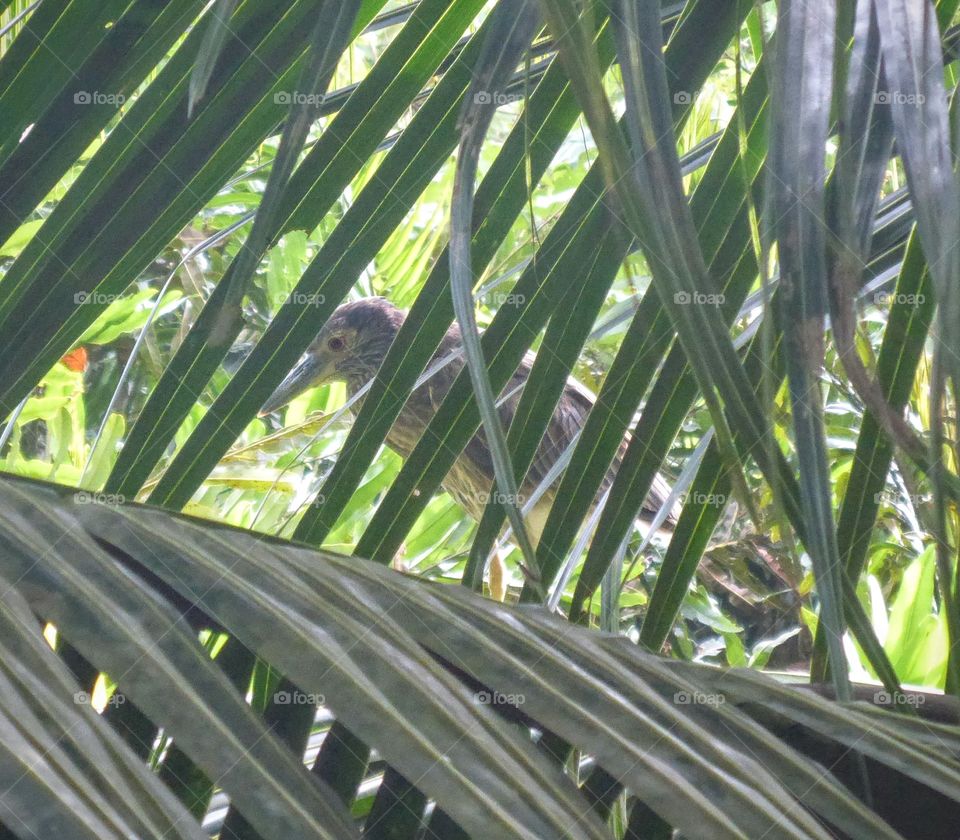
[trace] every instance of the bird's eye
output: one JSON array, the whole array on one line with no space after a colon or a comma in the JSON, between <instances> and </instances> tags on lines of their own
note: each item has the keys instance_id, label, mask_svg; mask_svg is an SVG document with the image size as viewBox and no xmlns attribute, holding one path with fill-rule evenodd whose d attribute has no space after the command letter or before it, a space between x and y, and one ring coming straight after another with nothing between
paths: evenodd
<instances>
[{"instance_id":1,"label":"bird's eye","mask_svg":"<svg viewBox=\"0 0 960 840\"><path fill-rule=\"evenodd\" d=\"M335 336L330 338L327 343L328 343L328 347L331 351L338 352L342 351L344 349L345 343L343 338Z\"/></svg>"}]
</instances>

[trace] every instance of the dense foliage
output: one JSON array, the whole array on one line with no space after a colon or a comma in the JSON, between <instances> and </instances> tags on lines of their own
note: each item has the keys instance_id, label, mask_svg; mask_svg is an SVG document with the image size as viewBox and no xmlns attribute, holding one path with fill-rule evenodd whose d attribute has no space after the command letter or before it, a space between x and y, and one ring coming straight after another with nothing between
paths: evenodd
<instances>
[{"instance_id":1,"label":"dense foliage","mask_svg":"<svg viewBox=\"0 0 960 840\"><path fill-rule=\"evenodd\" d=\"M883 764L935 797L934 813L960 798L956 708L921 726L912 716L932 693L960 689L956 413L960 350L960 187L954 174L955 1L819 3L690 0L686 3L444 0L340 2L0 0L0 471L3 604L1 778L18 793L0 819L17 836L196 836L196 817L222 836L351 836L359 822L368 836L662 836L671 824L689 836L892 836L925 836L863 792ZM524 558L497 495L476 524L439 484L480 423L514 468L528 464L569 375L598 396L587 423L569 449L546 531L535 552ZM263 418L259 409L341 301L381 294L410 314L362 404L349 406L343 385L321 385ZM464 304L483 330L481 355L467 347L467 364L490 380L490 396L463 372L418 447L406 461L383 445L389 426ZM502 434L489 424L493 399L529 349L537 358L513 425ZM657 473L667 476L679 519L672 534L649 537L636 516ZM834 780L831 757L780 737L791 725L858 754ZM841 704L786 688L760 669L791 681L831 682ZM627 438L626 457L601 506L593 502L616 449ZM50 762L41 746L77 724L82 732ZM850 681L867 683L880 712L855 706Z\"/></svg>"}]
</instances>

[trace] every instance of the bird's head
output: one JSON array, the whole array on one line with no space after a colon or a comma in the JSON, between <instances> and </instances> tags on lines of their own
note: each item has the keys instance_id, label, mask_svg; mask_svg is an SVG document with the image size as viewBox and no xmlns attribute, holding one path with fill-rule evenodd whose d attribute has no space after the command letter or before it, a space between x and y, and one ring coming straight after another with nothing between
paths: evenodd
<instances>
[{"instance_id":1,"label":"bird's head","mask_svg":"<svg viewBox=\"0 0 960 840\"><path fill-rule=\"evenodd\" d=\"M371 297L341 305L324 325L300 361L280 384L261 409L260 417L280 408L309 388L333 381L345 381L353 393L375 376L392 341L403 322L405 315L387 300L379 297Z\"/></svg>"}]
</instances>

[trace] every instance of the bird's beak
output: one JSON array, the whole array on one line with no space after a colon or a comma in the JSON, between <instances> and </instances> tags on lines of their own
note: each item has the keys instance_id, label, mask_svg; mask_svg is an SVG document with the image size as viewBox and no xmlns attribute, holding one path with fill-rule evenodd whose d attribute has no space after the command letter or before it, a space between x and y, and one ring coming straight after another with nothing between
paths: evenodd
<instances>
[{"instance_id":1,"label":"bird's beak","mask_svg":"<svg viewBox=\"0 0 960 840\"><path fill-rule=\"evenodd\" d=\"M308 353L284 379L260 409L259 416L264 416L284 406L309 388L322 384L332 379L335 372L333 360L320 356Z\"/></svg>"}]
</instances>

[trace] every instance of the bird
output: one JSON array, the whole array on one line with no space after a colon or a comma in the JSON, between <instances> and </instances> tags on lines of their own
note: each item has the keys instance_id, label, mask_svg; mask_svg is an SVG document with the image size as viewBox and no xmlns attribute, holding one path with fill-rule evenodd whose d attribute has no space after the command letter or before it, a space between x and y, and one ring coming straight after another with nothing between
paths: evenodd
<instances>
[{"instance_id":1,"label":"bird","mask_svg":"<svg viewBox=\"0 0 960 840\"><path fill-rule=\"evenodd\" d=\"M351 399L376 376L389 348L405 320L405 313L383 297L367 297L341 304L321 328L299 362L282 381L260 409L260 416L271 414L311 387L336 381L343 382ZM430 363L452 356L456 357L420 384L411 395L386 436L386 444L404 459L412 453L463 366L462 337L458 323L450 325ZM585 424L596 397L574 378L569 377L529 469L519 488L519 504L530 498ZM474 435L456 459L441 485L473 519L480 521L495 481L493 459L482 428ZM500 413L504 428L509 428L536 356L528 351L501 394ZM539 543L559 482L559 476L524 519L533 546ZM642 522L648 525L670 496L670 487L659 473L655 478L639 515ZM628 444L623 440L599 490L597 500L611 486ZM660 527L661 534L671 532L676 522L676 510L671 510ZM362 396L353 405L359 411Z\"/></svg>"}]
</instances>

